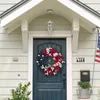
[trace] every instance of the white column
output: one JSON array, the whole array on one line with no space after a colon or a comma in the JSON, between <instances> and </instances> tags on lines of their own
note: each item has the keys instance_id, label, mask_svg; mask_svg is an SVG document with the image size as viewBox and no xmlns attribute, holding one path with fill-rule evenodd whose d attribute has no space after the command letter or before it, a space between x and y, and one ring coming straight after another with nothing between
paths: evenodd
<instances>
[{"instance_id":1,"label":"white column","mask_svg":"<svg viewBox=\"0 0 100 100\"><path fill-rule=\"evenodd\" d=\"M67 97L67 100L72 100L72 95L73 97L72 93L73 95L72 90L72 45L71 41L72 41L71 37L72 36L66 38L66 46L67 44L66 49L67 56L66 54L67 61L66 65L67 63L66 67L67 65L66 69L67 75L66 77L67 79L66 83L67 87L66 91L67 95L66 93Z\"/></svg>"},{"instance_id":2,"label":"white column","mask_svg":"<svg viewBox=\"0 0 100 100\"><path fill-rule=\"evenodd\" d=\"M22 42L23 48L23 52L28 52L28 24L27 20L22 20L21 25L22 37Z\"/></svg>"},{"instance_id":3,"label":"white column","mask_svg":"<svg viewBox=\"0 0 100 100\"><path fill-rule=\"evenodd\" d=\"M72 46L73 52L76 52L78 48L78 44L79 32L79 19L77 18L73 18L72 29L73 38L72 41Z\"/></svg>"}]
</instances>

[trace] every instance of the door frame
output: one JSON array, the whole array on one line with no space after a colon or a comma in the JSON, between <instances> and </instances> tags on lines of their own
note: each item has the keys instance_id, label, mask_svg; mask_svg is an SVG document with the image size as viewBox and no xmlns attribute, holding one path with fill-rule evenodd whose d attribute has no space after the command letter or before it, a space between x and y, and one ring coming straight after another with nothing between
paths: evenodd
<instances>
[{"instance_id":1,"label":"door frame","mask_svg":"<svg viewBox=\"0 0 100 100\"><path fill-rule=\"evenodd\" d=\"M33 73L33 39L36 38L66 38L66 67L67 65L66 71L67 75L66 76L67 80L66 81L66 94L67 98L65 99L70 100L72 100L72 45L71 41L72 43L72 39L71 35L72 37L72 32L70 31L53 31L52 34L51 34L46 31L30 31L29 34L28 53L28 81L32 82L31 83L30 87L29 88L30 92L31 90L32 92L30 96L31 100L32 100L33 88L33 75L32 77Z\"/></svg>"}]
</instances>

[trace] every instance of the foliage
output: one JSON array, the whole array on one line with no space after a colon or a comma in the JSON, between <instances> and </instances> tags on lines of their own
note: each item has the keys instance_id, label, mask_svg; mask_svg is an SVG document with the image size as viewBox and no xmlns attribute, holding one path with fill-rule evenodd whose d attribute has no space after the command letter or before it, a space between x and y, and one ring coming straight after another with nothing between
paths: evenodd
<instances>
[{"instance_id":1,"label":"foliage","mask_svg":"<svg viewBox=\"0 0 100 100\"><path fill-rule=\"evenodd\" d=\"M90 82L85 82L79 81L78 84L80 87L84 89L91 88L91 86Z\"/></svg>"},{"instance_id":2,"label":"foliage","mask_svg":"<svg viewBox=\"0 0 100 100\"><path fill-rule=\"evenodd\" d=\"M10 100L30 100L29 97L29 96L31 93L31 91L28 91L28 87L30 86L30 82L26 83L28 84L22 85L22 83L20 83L18 87L16 89L12 89L11 91L12 97L7 99Z\"/></svg>"}]
</instances>

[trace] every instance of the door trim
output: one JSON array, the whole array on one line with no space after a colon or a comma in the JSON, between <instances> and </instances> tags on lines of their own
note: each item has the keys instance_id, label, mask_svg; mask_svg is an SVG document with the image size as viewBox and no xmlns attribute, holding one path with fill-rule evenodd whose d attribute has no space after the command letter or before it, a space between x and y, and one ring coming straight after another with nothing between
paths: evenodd
<instances>
[{"instance_id":1,"label":"door trim","mask_svg":"<svg viewBox=\"0 0 100 100\"><path fill-rule=\"evenodd\" d=\"M72 100L72 45L71 40L72 42L71 34L71 30L70 32L66 31L55 31L51 33L53 34L48 34L48 32L46 31L32 31L29 35L29 40L28 55L28 81L32 82L31 83L30 87L29 88L30 92L31 90L32 92L30 96L31 100L32 100L33 88L33 75L32 77L33 73L33 39L36 38L66 38L66 45L67 43L66 50L66 63L67 61L66 65L68 66L66 69L67 76L65 77L67 78L66 83L66 89L67 87L66 92L66 94L67 98L65 99L70 100Z\"/></svg>"}]
</instances>

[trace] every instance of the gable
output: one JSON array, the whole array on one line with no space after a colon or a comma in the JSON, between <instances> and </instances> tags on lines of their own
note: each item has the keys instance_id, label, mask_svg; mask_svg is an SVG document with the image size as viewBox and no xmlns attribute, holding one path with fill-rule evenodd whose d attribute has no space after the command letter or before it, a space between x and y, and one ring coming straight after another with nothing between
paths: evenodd
<instances>
[{"instance_id":1,"label":"gable","mask_svg":"<svg viewBox=\"0 0 100 100\"><path fill-rule=\"evenodd\" d=\"M78 42L79 31L80 27L82 27L86 30L91 33L93 33L93 29L97 27L100 27L100 20L98 16L90 12L82 7L81 7L73 2L69 0L52 0L54 1L48 0L31 0L20 7L16 9L12 12L11 12L7 15L1 18L1 24L0 24L3 29L7 31L5 32L9 34L17 28L21 26L22 37L23 47L23 51L24 49L26 53L27 52L28 40L28 34L30 30L28 29L29 25L30 22L39 16L48 14L47 13L48 9L51 9L53 14L60 16L62 16L71 23L72 28L71 26L70 32L71 30L73 34L73 47L75 51L77 50ZM83 13L84 11L84 15Z\"/></svg>"},{"instance_id":2,"label":"gable","mask_svg":"<svg viewBox=\"0 0 100 100\"><path fill-rule=\"evenodd\" d=\"M32 19L32 16L34 20L34 17L40 16L41 14L45 14L47 9L50 8L52 8L54 11L54 13L65 17L66 18L67 16L67 20L69 17L69 21L70 19L71 21L73 16L79 17L80 20L83 20L81 21L87 23L93 27L98 26L99 28L100 22L100 21L98 17L98 16L95 15L83 8L76 4L71 1L67 0L69 1L64 0L60 1L62 0L56 0L58 1L54 0L55 1L46 0L48 1L44 0L45 1L39 0L32 0L34 1L30 1L26 3L20 7L16 9L12 12L3 17L2 15L1 18L2 16L1 21L1 27L5 27L6 28L11 26L12 24L18 22L16 23L20 23L17 21L21 21L19 20L23 19L24 16L26 16L26 18ZM50 5L54 4L52 5L57 4L56 7L54 6L51 7ZM28 0L23 1L25 2ZM84 12L84 14L81 13ZM58 12L60 11L61 13ZM44 8L44 12L43 10ZM6 14L5 12L4 14ZM34 14L35 12L35 16ZM71 15L71 19L70 17ZM20 26L19 24L18 26Z\"/></svg>"}]
</instances>

